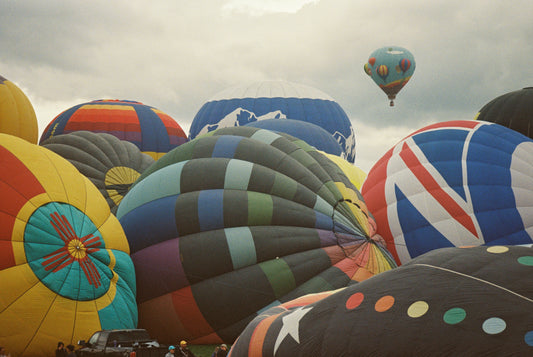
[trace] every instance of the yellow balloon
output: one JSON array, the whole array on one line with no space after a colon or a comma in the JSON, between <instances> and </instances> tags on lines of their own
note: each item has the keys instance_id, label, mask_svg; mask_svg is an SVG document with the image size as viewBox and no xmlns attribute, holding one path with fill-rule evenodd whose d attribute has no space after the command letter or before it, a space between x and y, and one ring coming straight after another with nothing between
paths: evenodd
<instances>
[{"instance_id":1,"label":"yellow balloon","mask_svg":"<svg viewBox=\"0 0 533 357\"><path fill-rule=\"evenodd\" d=\"M103 329L124 328L135 328L137 324L137 309L135 299L135 277L133 264L129 255L129 245L119 221L110 212L109 206L97 188L70 163L52 151L11 135L0 133L0 346L5 346L13 356L49 356L59 340L69 344L76 344L77 340L86 339L95 331Z\"/></svg>"},{"instance_id":2,"label":"yellow balloon","mask_svg":"<svg viewBox=\"0 0 533 357\"><path fill-rule=\"evenodd\" d=\"M332 161L339 167L356 188L360 191L363 183L367 175L364 171L353 164L336 155L326 153L321 151L321 153L328 157Z\"/></svg>"},{"instance_id":3,"label":"yellow balloon","mask_svg":"<svg viewBox=\"0 0 533 357\"><path fill-rule=\"evenodd\" d=\"M0 133L10 134L26 140L36 145L38 138L38 123L34 109L30 101L20 88L13 83L1 76L0 77Z\"/></svg>"}]
</instances>

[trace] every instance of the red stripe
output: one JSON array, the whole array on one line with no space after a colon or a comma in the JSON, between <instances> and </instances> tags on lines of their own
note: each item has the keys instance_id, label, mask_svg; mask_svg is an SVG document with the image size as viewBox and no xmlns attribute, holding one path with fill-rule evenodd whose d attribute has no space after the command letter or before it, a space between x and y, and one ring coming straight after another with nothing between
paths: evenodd
<instances>
[{"instance_id":1,"label":"red stripe","mask_svg":"<svg viewBox=\"0 0 533 357\"><path fill-rule=\"evenodd\" d=\"M193 337L205 336L214 332L213 328L209 324L205 319L199 308L193 295L191 287L189 286L171 293L174 309L180 320L186 322L184 326Z\"/></svg>"},{"instance_id":2,"label":"red stripe","mask_svg":"<svg viewBox=\"0 0 533 357\"><path fill-rule=\"evenodd\" d=\"M449 196L426 169L425 169L409 146L404 142L400 156L419 181L424 187L428 193L432 195L451 216L475 236L479 239L475 226L473 221L466 211L464 211L454 199Z\"/></svg>"},{"instance_id":3,"label":"red stripe","mask_svg":"<svg viewBox=\"0 0 533 357\"><path fill-rule=\"evenodd\" d=\"M455 121L441 122L429 125L414 132L407 136L406 138L418 134L418 133L439 128L461 128L472 129L480 125L487 125L473 120L468 121L462 120Z\"/></svg>"},{"instance_id":4,"label":"red stripe","mask_svg":"<svg viewBox=\"0 0 533 357\"><path fill-rule=\"evenodd\" d=\"M0 270L16 265L15 263L11 241L14 223L20 210L28 200L46 191L31 172L14 154L4 147L0 145L0 190L1 194L0 205L0 241L4 241L0 243Z\"/></svg>"}]
</instances>

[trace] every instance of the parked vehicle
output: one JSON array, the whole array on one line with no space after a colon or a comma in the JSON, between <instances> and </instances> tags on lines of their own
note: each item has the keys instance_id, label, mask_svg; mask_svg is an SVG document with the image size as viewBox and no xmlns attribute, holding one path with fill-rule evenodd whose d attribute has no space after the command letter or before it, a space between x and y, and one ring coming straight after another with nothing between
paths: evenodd
<instances>
[{"instance_id":1,"label":"parked vehicle","mask_svg":"<svg viewBox=\"0 0 533 357\"><path fill-rule=\"evenodd\" d=\"M104 330L95 332L87 342L84 340L77 341L81 348L75 352L78 357L118 356L123 357L156 357L164 356L167 351L167 347L159 344L157 340L151 338L147 330L143 329L123 329L119 330Z\"/></svg>"}]
</instances>

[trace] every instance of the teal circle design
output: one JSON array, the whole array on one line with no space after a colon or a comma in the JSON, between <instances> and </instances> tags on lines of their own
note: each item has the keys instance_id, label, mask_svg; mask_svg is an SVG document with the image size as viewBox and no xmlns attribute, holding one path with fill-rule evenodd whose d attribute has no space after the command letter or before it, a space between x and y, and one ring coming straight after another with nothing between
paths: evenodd
<instances>
[{"instance_id":1,"label":"teal circle design","mask_svg":"<svg viewBox=\"0 0 533 357\"><path fill-rule=\"evenodd\" d=\"M505 321L500 318L494 317L493 317L484 321L483 325L482 326L484 332L488 334L496 334L500 333L505 330L506 326L506 325Z\"/></svg>"},{"instance_id":2,"label":"teal circle design","mask_svg":"<svg viewBox=\"0 0 533 357\"><path fill-rule=\"evenodd\" d=\"M520 264L528 266L533 266L533 256L522 256L517 259Z\"/></svg>"},{"instance_id":3,"label":"teal circle design","mask_svg":"<svg viewBox=\"0 0 533 357\"><path fill-rule=\"evenodd\" d=\"M445 312L444 316L443 317L444 322L451 325L456 324L461 322L465 319L466 315L466 311L464 309L460 308L452 308Z\"/></svg>"},{"instance_id":4,"label":"teal circle design","mask_svg":"<svg viewBox=\"0 0 533 357\"><path fill-rule=\"evenodd\" d=\"M533 346L533 330L527 332L524 337L525 343L530 346Z\"/></svg>"},{"instance_id":5,"label":"teal circle design","mask_svg":"<svg viewBox=\"0 0 533 357\"><path fill-rule=\"evenodd\" d=\"M89 301L102 296L108 291L113 273L109 267L111 259L105 247L105 243L101 234L88 216L77 208L67 203L51 202L36 209L30 217L26 225L24 233L24 247L27 261L33 272L43 284L56 293L64 297L81 301Z\"/></svg>"}]
</instances>

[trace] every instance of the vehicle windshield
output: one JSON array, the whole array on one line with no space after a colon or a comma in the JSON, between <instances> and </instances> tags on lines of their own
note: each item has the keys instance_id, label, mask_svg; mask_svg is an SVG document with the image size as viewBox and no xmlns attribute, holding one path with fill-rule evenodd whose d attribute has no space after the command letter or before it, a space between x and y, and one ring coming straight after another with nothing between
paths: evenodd
<instances>
[{"instance_id":1,"label":"vehicle windshield","mask_svg":"<svg viewBox=\"0 0 533 357\"><path fill-rule=\"evenodd\" d=\"M130 344L137 341L146 341L151 339L147 331L118 331L116 332L110 332L108 339L108 345L113 344L115 340L117 345L122 344L120 345Z\"/></svg>"}]
</instances>

